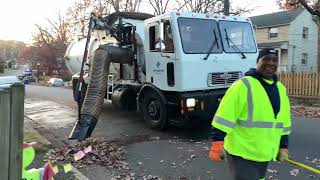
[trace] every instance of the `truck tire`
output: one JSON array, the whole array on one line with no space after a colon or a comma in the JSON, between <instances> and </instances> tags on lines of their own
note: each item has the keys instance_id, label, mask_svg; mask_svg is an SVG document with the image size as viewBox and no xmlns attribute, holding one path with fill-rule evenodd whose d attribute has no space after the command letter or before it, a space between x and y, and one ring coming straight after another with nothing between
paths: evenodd
<instances>
[{"instance_id":1,"label":"truck tire","mask_svg":"<svg viewBox=\"0 0 320 180\"><path fill-rule=\"evenodd\" d=\"M156 92L148 91L145 94L145 96L142 101L141 108L143 115L144 119L147 124L151 129L164 130L167 126L167 118L168 120L166 106L162 99L160 97Z\"/></svg>"}]
</instances>

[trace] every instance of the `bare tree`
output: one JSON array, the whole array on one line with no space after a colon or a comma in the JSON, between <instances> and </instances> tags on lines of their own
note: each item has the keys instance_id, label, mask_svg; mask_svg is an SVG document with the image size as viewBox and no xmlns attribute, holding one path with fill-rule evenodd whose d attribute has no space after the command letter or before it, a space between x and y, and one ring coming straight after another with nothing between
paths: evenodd
<instances>
[{"instance_id":1,"label":"bare tree","mask_svg":"<svg viewBox=\"0 0 320 180\"><path fill-rule=\"evenodd\" d=\"M109 2L112 6L115 12L138 12L140 7L141 1L143 0L110 0Z\"/></svg>"},{"instance_id":2,"label":"bare tree","mask_svg":"<svg viewBox=\"0 0 320 180\"><path fill-rule=\"evenodd\" d=\"M201 13L216 14L220 14L224 13L224 8L225 0L177 0L177 1L179 5L177 10L187 11ZM245 7L234 9L233 10L232 5L230 9L230 4L229 2L229 7L227 7L231 15L239 15L250 11L252 10Z\"/></svg>"},{"instance_id":3,"label":"bare tree","mask_svg":"<svg viewBox=\"0 0 320 180\"><path fill-rule=\"evenodd\" d=\"M319 17L320 17L320 1L318 0L277 0L278 5L283 9L288 10L296 9L300 7L303 7L308 10L311 14L316 15Z\"/></svg>"},{"instance_id":4,"label":"bare tree","mask_svg":"<svg viewBox=\"0 0 320 180\"><path fill-rule=\"evenodd\" d=\"M149 0L149 2L152 7L154 11L155 16L156 15L160 15L165 13L166 11L167 13L168 7L170 0ZM171 1L172 3L172 0Z\"/></svg>"},{"instance_id":5,"label":"bare tree","mask_svg":"<svg viewBox=\"0 0 320 180\"><path fill-rule=\"evenodd\" d=\"M126 6L126 7L125 11L130 12L138 12L140 8L141 2L143 0L125 0L127 1Z\"/></svg>"},{"instance_id":6,"label":"bare tree","mask_svg":"<svg viewBox=\"0 0 320 180\"><path fill-rule=\"evenodd\" d=\"M140 5L142 0L76 0L67 10L68 21L71 25L71 27L73 27L71 31L74 33L78 33L78 35L86 36L85 35L87 30L87 26L91 13L93 13L97 16L104 16L108 15L112 12L135 12L139 11Z\"/></svg>"},{"instance_id":7,"label":"bare tree","mask_svg":"<svg viewBox=\"0 0 320 180\"><path fill-rule=\"evenodd\" d=\"M70 22L71 29L70 31L74 34L76 33L83 36L85 35L87 30L87 26L91 13L93 13L97 15L98 16L104 16L110 14L112 7L111 3L109 2L113 0L77 0L68 8L66 13L69 24Z\"/></svg>"},{"instance_id":8,"label":"bare tree","mask_svg":"<svg viewBox=\"0 0 320 180\"><path fill-rule=\"evenodd\" d=\"M35 59L33 59L35 64L39 62L44 65L46 65L48 69L48 73L51 74L55 66L59 63L58 60L62 60L66 50L67 45L70 41L70 37L69 26L65 17L58 13L58 16L56 20L47 19L47 24L40 25L36 24L35 26L37 30L33 33L33 44L36 49L36 54L37 54Z\"/></svg>"}]
</instances>

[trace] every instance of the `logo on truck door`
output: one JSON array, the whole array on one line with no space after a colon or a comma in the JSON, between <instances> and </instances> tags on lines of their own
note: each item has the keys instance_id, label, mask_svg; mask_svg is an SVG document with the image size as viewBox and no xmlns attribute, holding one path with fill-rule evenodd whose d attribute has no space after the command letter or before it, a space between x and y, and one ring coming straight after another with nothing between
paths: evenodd
<instances>
[{"instance_id":1,"label":"logo on truck door","mask_svg":"<svg viewBox=\"0 0 320 180\"><path fill-rule=\"evenodd\" d=\"M165 69L161 69L160 66L161 65L159 61L156 63L156 68L154 69L153 70L154 73L159 74L165 71L163 70Z\"/></svg>"}]
</instances>

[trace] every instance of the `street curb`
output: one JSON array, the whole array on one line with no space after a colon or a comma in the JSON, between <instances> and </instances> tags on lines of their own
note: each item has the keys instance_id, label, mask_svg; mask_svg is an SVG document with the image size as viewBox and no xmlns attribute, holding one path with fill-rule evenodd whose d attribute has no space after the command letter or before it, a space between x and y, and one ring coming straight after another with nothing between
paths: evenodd
<instances>
[{"instance_id":1,"label":"street curb","mask_svg":"<svg viewBox=\"0 0 320 180\"><path fill-rule=\"evenodd\" d=\"M52 143L45 138L37 131L30 125L32 124L28 124L24 123L24 128L27 128L28 132L30 132L35 133L37 137L39 137L44 145L50 146L51 144ZM26 117L29 119L30 119L29 117L25 116Z\"/></svg>"},{"instance_id":2,"label":"street curb","mask_svg":"<svg viewBox=\"0 0 320 180\"><path fill-rule=\"evenodd\" d=\"M79 180L90 180L89 178L84 175L77 169L74 166L70 165L72 166L72 170L71 171L75 177ZM51 145L51 142L44 137L30 125L28 128L29 128L29 130L37 134L46 144L47 145ZM24 117L27 117L28 119L32 119L30 118L29 117L25 115Z\"/></svg>"}]
</instances>

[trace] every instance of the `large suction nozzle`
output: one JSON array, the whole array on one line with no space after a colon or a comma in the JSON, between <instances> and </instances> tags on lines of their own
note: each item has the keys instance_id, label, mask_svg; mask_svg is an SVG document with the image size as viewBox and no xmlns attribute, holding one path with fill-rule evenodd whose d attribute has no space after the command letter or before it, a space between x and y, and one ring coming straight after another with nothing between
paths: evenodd
<instances>
[{"instance_id":1,"label":"large suction nozzle","mask_svg":"<svg viewBox=\"0 0 320 180\"><path fill-rule=\"evenodd\" d=\"M106 45L102 45L95 51L94 55L92 68L90 72L90 81L87 90L85 98L81 109L80 118L76 123L68 139L77 139L81 141L91 136L92 133L96 125L100 115L104 100L104 97L106 93L107 81L108 76L109 72L109 67L111 62L115 63L128 64L133 62L133 51L129 48L123 48Z\"/></svg>"}]
</instances>

